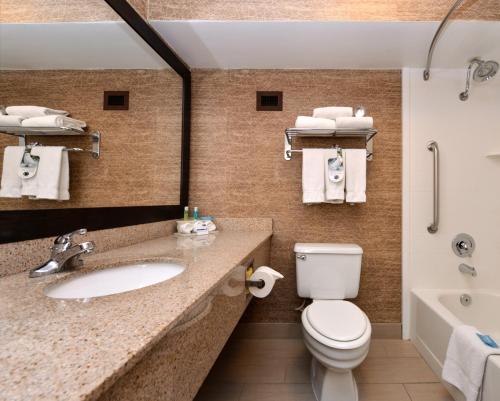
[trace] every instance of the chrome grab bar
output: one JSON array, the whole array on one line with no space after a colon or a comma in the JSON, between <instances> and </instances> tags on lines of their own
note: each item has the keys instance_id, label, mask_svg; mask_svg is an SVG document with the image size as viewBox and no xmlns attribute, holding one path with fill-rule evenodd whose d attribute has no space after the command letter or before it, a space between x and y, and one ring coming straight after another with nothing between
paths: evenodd
<instances>
[{"instance_id":1,"label":"chrome grab bar","mask_svg":"<svg viewBox=\"0 0 500 401\"><path fill-rule=\"evenodd\" d=\"M433 220L432 224L427 227L428 232L432 234L436 233L438 231L439 221L439 150L437 142L432 141L427 144L427 149L433 153L433 157L434 161L433 166Z\"/></svg>"}]
</instances>

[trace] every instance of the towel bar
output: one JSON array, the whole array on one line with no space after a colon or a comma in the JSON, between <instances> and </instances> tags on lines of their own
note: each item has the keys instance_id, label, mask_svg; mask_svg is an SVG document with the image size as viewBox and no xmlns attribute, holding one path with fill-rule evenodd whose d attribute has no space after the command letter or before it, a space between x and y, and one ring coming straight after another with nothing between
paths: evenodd
<instances>
[{"instance_id":1,"label":"towel bar","mask_svg":"<svg viewBox=\"0 0 500 401\"><path fill-rule=\"evenodd\" d=\"M303 149L293 149L293 139L296 137L313 137L350 138L364 138L365 140L367 155L367 160L373 160L373 142L372 140L377 133L377 130L373 129L312 129L290 128L285 129L284 148L284 156L285 160L291 160L292 153L301 153Z\"/></svg>"}]
</instances>

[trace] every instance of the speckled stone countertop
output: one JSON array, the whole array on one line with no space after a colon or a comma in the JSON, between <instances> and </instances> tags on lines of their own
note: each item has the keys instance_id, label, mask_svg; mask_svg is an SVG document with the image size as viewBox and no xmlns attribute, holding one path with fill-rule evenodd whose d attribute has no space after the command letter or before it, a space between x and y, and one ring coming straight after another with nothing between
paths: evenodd
<instances>
[{"instance_id":1,"label":"speckled stone countertop","mask_svg":"<svg viewBox=\"0 0 500 401\"><path fill-rule=\"evenodd\" d=\"M95 400L132 366L136 363L186 314L188 310L213 289L243 260L272 235L271 231L231 231L217 233L210 244L204 246L171 236L160 238L86 257L85 267L77 272L53 275L32 279L26 272L0 278L0 400L10 401ZM50 299L42 291L47 285L74 275L116 264L143 260L168 260L178 262L186 266L186 270L175 278L152 286L124 293L83 301Z\"/></svg>"}]
</instances>

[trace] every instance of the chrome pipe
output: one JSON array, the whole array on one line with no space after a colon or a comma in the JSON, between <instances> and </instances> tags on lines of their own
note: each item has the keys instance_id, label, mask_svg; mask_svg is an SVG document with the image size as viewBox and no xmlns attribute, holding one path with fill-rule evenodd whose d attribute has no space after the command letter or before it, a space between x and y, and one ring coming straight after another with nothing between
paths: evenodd
<instances>
[{"instance_id":1,"label":"chrome pipe","mask_svg":"<svg viewBox=\"0 0 500 401\"><path fill-rule=\"evenodd\" d=\"M432 234L436 233L438 231L439 221L439 150L437 142L432 141L427 144L427 149L433 153L433 210L433 220L432 224L427 227L428 232Z\"/></svg>"},{"instance_id":2,"label":"chrome pipe","mask_svg":"<svg viewBox=\"0 0 500 401\"><path fill-rule=\"evenodd\" d=\"M423 78L426 82L430 77L430 69L432 61L433 53L436 45L443 30L446 26L451 15L463 4L465 0L457 0L451 8L445 17L440 24L434 36L429 49L427 58L426 67L423 74Z\"/></svg>"}]
</instances>

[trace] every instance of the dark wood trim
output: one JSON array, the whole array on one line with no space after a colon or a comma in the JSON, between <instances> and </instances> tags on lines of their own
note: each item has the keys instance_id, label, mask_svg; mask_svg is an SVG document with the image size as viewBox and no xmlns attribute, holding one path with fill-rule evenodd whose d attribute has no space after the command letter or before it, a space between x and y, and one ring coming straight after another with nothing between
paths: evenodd
<instances>
[{"instance_id":1,"label":"dark wood trim","mask_svg":"<svg viewBox=\"0 0 500 401\"><path fill-rule=\"evenodd\" d=\"M180 198L180 205L169 205L125 207L88 208L0 211L0 243L6 243L48 237L71 231L75 229L84 227L90 230L95 230L126 226L180 218L183 214L183 206L188 204L189 198L189 172L191 112L191 73L184 61L179 57L175 53L163 39L137 12L126 0L105 0L174 70L183 78L182 135L182 144Z\"/></svg>"},{"instance_id":2,"label":"dark wood trim","mask_svg":"<svg viewBox=\"0 0 500 401\"><path fill-rule=\"evenodd\" d=\"M7 243L54 236L84 227L90 230L96 230L162 221L182 217L183 207L179 205L174 206L151 206L129 207L89 208L32 210L12 211L1 211L1 218L0 243Z\"/></svg>"}]
</instances>

